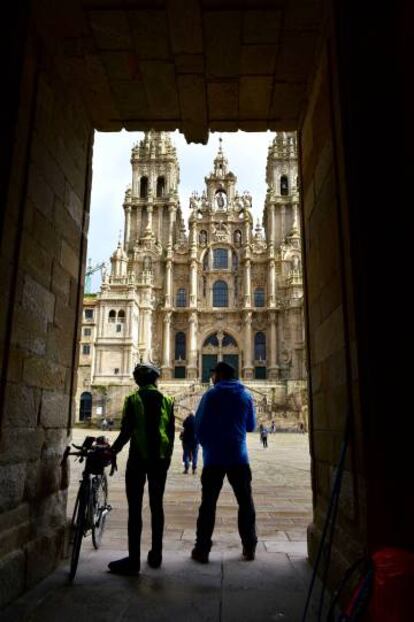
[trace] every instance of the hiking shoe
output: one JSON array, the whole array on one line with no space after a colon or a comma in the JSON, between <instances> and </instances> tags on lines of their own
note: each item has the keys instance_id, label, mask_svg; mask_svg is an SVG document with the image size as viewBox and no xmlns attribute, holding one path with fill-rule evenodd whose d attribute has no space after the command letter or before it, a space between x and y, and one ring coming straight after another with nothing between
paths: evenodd
<instances>
[{"instance_id":1,"label":"hiking shoe","mask_svg":"<svg viewBox=\"0 0 414 622\"><path fill-rule=\"evenodd\" d=\"M151 549L148 553L147 560L148 565L152 568L156 569L160 567L162 563L162 554L160 553L155 552Z\"/></svg>"},{"instance_id":2,"label":"hiking shoe","mask_svg":"<svg viewBox=\"0 0 414 622\"><path fill-rule=\"evenodd\" d=\"M188 474L188 469L184 469L183 474Z\"/></svg>"},{"instance_id":3,"label":"hiking shoe","mask_svg":"<svg viewBox=\"0 0 414 622\"><path fill-rule=\"evenodd\" d=\"M114 574L129 576L135 576L139 574L140 570L140 564L136 562L132 562L128 556L124 558L110 562L108 565L109 571Z\"/></svg>"},{"instance_id":4,"label":"hiking shoe","mask_svg":"<svg viewBox=\"0 0 414 622\"><path fill-rule=\"evenodd\" d=\"M191 557L193 560L198 562L202 564L207 564L209 561L209 553L201 551L195 547L192 551L191 553Z\"/></svg>"},{"instance_id":5,"label":"hiking shoe","mask_svg":"<svg viewBox=\"0 0 414 622\"><path fill-rule=\"evenodd\" d=\"M194 467L192 470L193 475L196 474L197 470L197 467Z\"/></svg>"},{"instance_id":6,"label":"hiking shoe","mask_svg":"<svg viewBox=\"0 0 414 622\"><path fill-rule=\"evenodd\" d=\"M245 560L246 561L253 561L255 558L255 551L256 547L255 546L253 547L243 547L243 553L242 553Z\"/></svg>"}]
</instances>

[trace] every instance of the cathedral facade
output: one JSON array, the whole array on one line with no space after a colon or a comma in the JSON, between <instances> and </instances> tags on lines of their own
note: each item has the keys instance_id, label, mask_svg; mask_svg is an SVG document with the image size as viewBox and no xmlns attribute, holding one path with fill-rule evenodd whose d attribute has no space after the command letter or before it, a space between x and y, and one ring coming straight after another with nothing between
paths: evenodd
<instances>
[{"instance_id":1,"label":"cathedral facade","mask_svg":"<svg viewBox=\"0 0 414 622\"><path fill-rule=\"evenodd\" d=\"M80 356L78 396L90 386L131 386L131 370L137 361L152 361L161 368L163 382L184 386L182 382L204 383L209 382L210 370L217 361L224 360L234 365L239 377L250 384L285 385L290 382L304 382L306 377L297 149L296 136L292 133L278 133L269 147L266 172L267 190L262 223L253 224L251 194L238 191L237 178L231 171L221 143L202 192L191 194L188 229L184 222L179 199L179 166L175 148L168 133L149 131L131 151L132 183L126 192L124 202L124 234L110 260L110 268L103 269L101 290L94 299L85 299ZM90 323L93 329L84 332Z\"/></svg>"}]
</instances>

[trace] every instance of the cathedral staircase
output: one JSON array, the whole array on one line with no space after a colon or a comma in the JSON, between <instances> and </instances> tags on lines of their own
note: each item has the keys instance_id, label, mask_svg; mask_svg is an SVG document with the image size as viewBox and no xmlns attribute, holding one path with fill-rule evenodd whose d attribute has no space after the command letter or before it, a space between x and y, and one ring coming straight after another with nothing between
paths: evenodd
<instances>
[{"instance_id":1,"label":"cathedral staircase","mask_svg":"<svg viewBox=\"0 0 414 622\"><path fill-rule=\"evenodd\" d=\"M300 417L299 413L294 410L286 410L276 406L273 400L272 391L275 385L270 383L261 383L260 388L255 383L246 381L245 385L251 393L255 403L257 424L270 425L271 421L274 420L279 431L295 431L299 428ZM181 428L182 423L186 416L192 412L195 413L199 403L203 395L211 385L203 383L197 381L183 385L177 382L161 383L159 388L166 393L174 396L175 404L175 412L177 428Z\"/></svg>"}]
</instances>

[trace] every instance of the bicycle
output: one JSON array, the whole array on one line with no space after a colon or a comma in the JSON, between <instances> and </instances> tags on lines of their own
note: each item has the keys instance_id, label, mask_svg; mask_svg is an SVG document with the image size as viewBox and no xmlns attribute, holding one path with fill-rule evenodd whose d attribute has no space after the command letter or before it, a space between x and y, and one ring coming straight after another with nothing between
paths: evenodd
<instances>
[{"instance_id":1,"label":"bicycle","mask_svg":"<svg viewBox=\"0 0 414 622\"><path fill-rule=\"evenodd\" d=\"M101 543L107 515L112 509L108 502L108 484L106 475L104 471L105 467L112 465L110 476L116 471L116 458L109 452L109 445L104 437L95 437L87 436L81 446L71 445L78 451L72 451L70 445L66 448L62 461L62 466L69 456L76 456L80 462L86 461L76 500L71 523L71 542L72 546L69 579L73 581L77 570L82 539L91 532L94 549L98 549Z\"/></svg>"}]
</instances>

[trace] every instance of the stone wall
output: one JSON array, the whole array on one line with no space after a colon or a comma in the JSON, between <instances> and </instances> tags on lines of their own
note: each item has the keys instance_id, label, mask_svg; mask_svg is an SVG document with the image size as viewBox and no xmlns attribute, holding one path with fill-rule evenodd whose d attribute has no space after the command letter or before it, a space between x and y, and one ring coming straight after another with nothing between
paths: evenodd
<instances>
[{"instance_id":1,"label":"stone wall","mask_svg":"<svg viewBox=\"0 0 414 622\"><path fill-rule=\"evenodd\" d=\"M302 164L304 244L306 271L307 324L310 381L310 443L312 459L312 479L314 503L314 520L308 529L310 559L314 561L332 488L335 466L338 462L348 413L352 417L358 409L357 375L354 357L356 349L353 321L354 313L351 290L348 286L350 277L349 254L349 234L346 221L346 198L344 194L342 160L340 147L342 143L339 108L335 106L336 88L333 67L333 55L326 39L314 80L309 105L300 133ZM349 448L332 554L330 581L334 583L344 571L361 553L365 538L364 484L359 475L354 438Z\"/></svg>"},{"instance_id":2,"label":"stone wall","mask_svg":"<svg viewBox=\"0 0 414 622\"><path fill-rule=\"evenodd\" d=\"M91 157L92 133L83 109L74 93L64 87L46 52L29 36L24 52L12 169L4 220L1 263L2 297L9 305L2 307L3 381L0 458L0 606L49 573L60 559L66 518L67 472L62 472L59 463L70 434L71 411L78 332L78 311L83 286L81 264L84 254L88 222L84 207L88 203L89 191L88 169Z\"/></svg>"}]
</instances>

